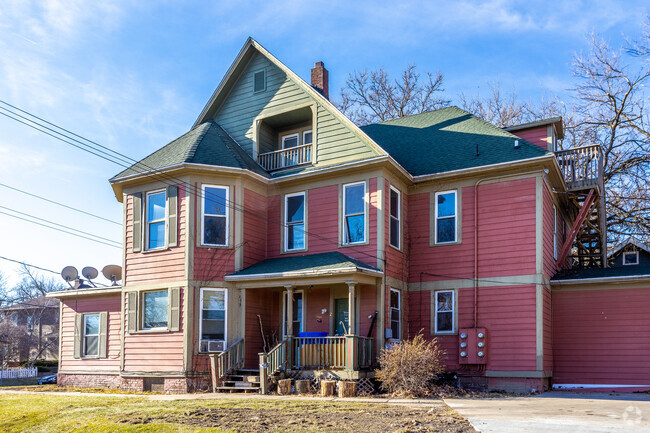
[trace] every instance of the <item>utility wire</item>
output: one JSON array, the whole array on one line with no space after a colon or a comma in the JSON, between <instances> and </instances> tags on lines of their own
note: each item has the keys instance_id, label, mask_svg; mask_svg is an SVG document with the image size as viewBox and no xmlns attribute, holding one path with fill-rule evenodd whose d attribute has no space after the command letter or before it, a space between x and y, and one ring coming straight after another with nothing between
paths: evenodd
<instances>
[{"instance_id":1,"label":"utility wire","mask_svg":"<svg viewBox=\"0 0 650 433\"><path fill-rule=\"evenodd\" d=\"M1 256L0 255L0 259L8 261L27 266L33 268L52 273L59 275L60 275L60 272L53 271L53 270L29 264L25 262Z\"/></svg>"},{"instance_id":2,"label":"utility wire","mask_svg":"<svg viewBox=\"0 0 650 433\"><path fill-rule=\"evenodd\" d=\"M79 209L53 200L48 199L44 197L25 191L19 189L2 183L0 183L0 186L19 192L26 195L34 197L53 204L75 211L89 216L109 222L116 225L122 226L122 223L117 222Z\"/></svg>"}]
</instances>

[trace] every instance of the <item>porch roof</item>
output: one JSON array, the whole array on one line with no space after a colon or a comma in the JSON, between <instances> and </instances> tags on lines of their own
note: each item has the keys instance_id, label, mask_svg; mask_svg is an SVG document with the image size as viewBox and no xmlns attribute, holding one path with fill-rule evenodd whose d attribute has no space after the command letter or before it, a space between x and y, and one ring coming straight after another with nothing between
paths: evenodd
<instances>
[{"instance_id":1,"label":"porch roof","mask_svg":"<svg viewBox=\"0 0 650 433\"><path fill-rule=\"evenodd\" d=\"M378 268L338 252L324 253L276 258L264 260L244 269L226 276L225 281L242 281L308 277L327 276L359 273L374 276L380 276L381 272Z\"/></svg>"}]
</instances>

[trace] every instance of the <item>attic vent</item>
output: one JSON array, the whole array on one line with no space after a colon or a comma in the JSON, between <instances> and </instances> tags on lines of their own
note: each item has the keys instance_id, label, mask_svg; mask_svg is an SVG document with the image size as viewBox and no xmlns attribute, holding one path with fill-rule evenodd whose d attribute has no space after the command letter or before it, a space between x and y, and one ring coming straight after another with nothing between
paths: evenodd
<instances>
[{"instance_id":1,"label":"attic vent","mask_svg":"<svg viewBox=\"0 0 650 433\"><path fill-rule=\"evenodd\" d=\"M519 140L515 140L514 144L514 148L517 149L520 147Z\"/></svg>"},{"instance_id":2,"label":"attic vent","mask_svg":"<svg viewBox=\"0 0 650 433\"><path fill-rule=\"evenodd\" d=\"M254 93L261 92L265 90L266 90L265 70L261 70L254 73Z\"/></svg>"}]
</instances>

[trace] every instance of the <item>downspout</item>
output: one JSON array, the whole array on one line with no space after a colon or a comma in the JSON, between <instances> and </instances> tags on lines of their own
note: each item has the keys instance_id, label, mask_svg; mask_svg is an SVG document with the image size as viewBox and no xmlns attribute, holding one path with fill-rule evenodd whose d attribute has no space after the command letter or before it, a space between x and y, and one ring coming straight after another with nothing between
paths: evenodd
<instances>
[{"instance_id":1,"label":"downspout","mask_svg":"<svg viewBox=\"0 0 650 433\"><path fill-rule=\"evenodd\" d=\"M478 265L478 191L478 187L483 181L498 179L507 179L513 177L519 177L531 174L536 174L540 172L538 171L532 171L502 176L497 176L485 177L477 180L474 186L474 305L473 326L474 328L478 327L478 290L479 286Z\"/></svg>"}]
</instances>

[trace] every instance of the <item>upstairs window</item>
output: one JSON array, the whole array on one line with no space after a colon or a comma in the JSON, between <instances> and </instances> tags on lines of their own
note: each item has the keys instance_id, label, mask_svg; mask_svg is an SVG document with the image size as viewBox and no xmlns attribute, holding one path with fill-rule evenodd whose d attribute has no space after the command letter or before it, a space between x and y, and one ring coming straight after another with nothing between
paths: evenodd
<instances>
[{"instance_id":1,"label":"upstairs window","mask_svg":"<svg viewBox=\"0 0 650 433\"><path fill-rule=\"evenodd\" d=\"M227 337L227 291L224 289L204 289L201 289L201 317L200 326L201 352L212 352L225 350Z\"/></svg>"},{"instance_id":2,"label":"upstairs window","mask_svg":"<svg viewBox=\"0 0 650 433\"><path fill-rule=\"evenodd\" d=\"M553 209L554 226L553 237L553 256L556 261L558 258L558 249L559 245L558 230L558 215L556 206L554 204Z\"/></svg>"},{"instance_id":3,"label":"upstairs window","mask_svg":"<svg viewBox=\"0 0 650 433\"><path fill-rule=\"evenodd\" d=\"M228 187L203 185L202 214L202 244L210 246L228 246L228 216L227 207L229 191Z\"/></svg>"},{"instance_id":4,"label":"upstairs window","mask_svg":"<svg viewBox=\"0 0 650 433\"><path fill-rule=\"evenodd\" d=\"M147 250L151 250L165 247L166 243L166 192L164 191L156 191L147 193L146 198L146 240Z\"/></svg>"},{"instance_id":5,"label":"upstairs window","mask_svg":"<svg viewBox=\"0 0 650 433\"><path fill-rule=\"evenodd\" d=\"M453 243L457 241L457 191L446 191L444 192L439 192L435 194L435 244Z\"/></svg>"},{"instance_id":6,"label":"upstairs window","mask_svg":"<svg viewBox=\"0 0 650 433\"><path fill-rule=\"evenodd\" d=\"M147 329L168 328L168 290L157 290L157 291L142 292L142 329Z\"/></svg>"},{"instance_id":7,"label":"upstairs window","mask_svg":"<svg viewBox=\"0 0 650 433\"><path fill-rule=\"evenodd\" d=\"M455 330L454 326L455 322L454 313L455 315L455 301L454 297L455 293L453 290L447 290L443 291L438 291L434 293L435 299L435 317L434 321L435 325L435 333L453 333Z\"/></svg>"},{"instance_id":8,"label":"upstairs window","mask_svg":"<svg viewBox=\"0 0 650 433\"><path fill-rule=\"evenodd\" d=\"M282 137L282 148L285 149L291 148L299 146L299 133L296 133L292 134L286 135Z\"/></svg>"},{"instance_id":9,"label":"upstairs window","mask_svg":"<svg viewBox=\"0 0 650 433\"><path fill-rule=\"evenodd\" d=\"M362 243L366 241L366 186L365 182L344 185L343 189L344 219L344 244L349 244Z\"/></svg>"},{"instance_id":10,"label":"upstairs window","mask_svg":"<svg viewBox=\"0 0 650 433\"><path fill-rule=\"evenodd\" d=\"M266 90L266 78L265 71L261 70L254 73L254 93L262 92Z\"/></svg>"},{"instance_id":11,"label":"upstairs window","mask_svg":"<svg viewBox=\"0 0 650 433\"><path fill-rule=\"evenodd\" d=\"M99 314L83 314L83 356L88 357L99 356L99 346L100 324Z\"/></svg>"},{"instance_id":12,"label":"upstairs window","mask_svg":"<svg viewBox=\"0 0 650 433\"><path fill-rule=\"evenodd\" d=\"M638 265L639 263L639 255L638 251L634 251L636 252L627 252L623 253L623 265Z\"/></svg>"},{"instance_id":13,"label":"upstairs window","mask_svg":"<svg viewBox=\"0 0 650 433\"><path fill-rule=\"evenodd\" d=\"M400 235L401 221L400 223L401 215L401 195L399 191L391 186L390 191L390 245L396 248L400 249L400 242L401 238Z\"/></svg>"},{"instance_id":14,"label":"upstairs window","mask_svg":"<svg viewBox=\"0 0 650 433\"><path fill-rule=\"evenodd\" d=\"M311 144L313 141L313 134L311 130L309 130L303 132L303 145Z\"/></svg>"},{"instance_id":15,"label":"upstairs window","mask_svg":"<svg viewBox=\"0 0 650 433\"><path fill-rule=\"evenodd\" d=\"M285 196L285 251L300 250L305 248L305 193L301 192L294 194L289 194Z\"/></svg>"}]
</instances>

